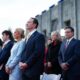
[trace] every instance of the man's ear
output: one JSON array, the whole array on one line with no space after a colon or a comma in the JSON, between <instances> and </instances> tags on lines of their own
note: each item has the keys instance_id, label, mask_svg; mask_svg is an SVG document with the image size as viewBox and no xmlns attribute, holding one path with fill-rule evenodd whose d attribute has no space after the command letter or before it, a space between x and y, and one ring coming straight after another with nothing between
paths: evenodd
<instances>
[{"instance_id":1,"label":"man's ear","mask_svg":"<svg viewBox=\"0 0 80 80\"><path fill-rule=\"evenodd\" d=\"M8 40L10 37L8 34L7 36Z\"/></svg>"},{"instance_id":2,"label":"man's ear","mask_svg":"<svg viewBox=\"0 0 80 80\"><path fill-rule=\"evenodd\" d=\"M34 25L36 29L37 24L34 24Z\"/></svg>"}]
</instances>

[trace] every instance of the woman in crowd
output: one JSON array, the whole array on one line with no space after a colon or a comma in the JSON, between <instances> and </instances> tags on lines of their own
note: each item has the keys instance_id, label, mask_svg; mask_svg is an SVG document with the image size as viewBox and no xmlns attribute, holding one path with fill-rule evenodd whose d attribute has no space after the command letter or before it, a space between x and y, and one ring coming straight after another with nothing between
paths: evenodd
<instances>
[{"instance_id":1,"label":"woman in crowd","mask_svg":"<svg viewBox=\"0 0 80 80\"><path fill-rule=\"evenodd\" d=\"M6 71L9 75L9 80L22 80L22 79L21 76L22 78L21 74L21 70L19 69L19 65L18 64L20 60L22 53L23 50L25 45L25 41L21 38L24 38L24 30L20 28L17 28L14 33L14 38L16 41L16 42L13 46L11 50L11 54L6 65Z\"/></svg>"},{"instance_id":2,"label":"woman in crowd","mask_svg":"<svg viewBox=\"0 0 80 80\"><path fill-rule=\"evenodd\" d=\"M46 66L47 73L49 73L52 74L50 73L55 74L60 74L61 73L61 69L58 62L58 53L60 48L61 42L61 38L60 34L56 31L55 31L51 33L51 37L52 41L48 46L48 49L46 59L46 64L47 68Z\"/></svg>"},{"instance_id":3,"label":"woman in crowd","mask_svg":"<svg viewBox=\"0 0 80 80\"><path fill-rule=\"evenodd\" d=\"M44 60L44 72L46 72L46 57L48 49L48 45L52 42L51 38L48 38L46 42L45 43L45 49Z\"/></svg>"}]
</instances>

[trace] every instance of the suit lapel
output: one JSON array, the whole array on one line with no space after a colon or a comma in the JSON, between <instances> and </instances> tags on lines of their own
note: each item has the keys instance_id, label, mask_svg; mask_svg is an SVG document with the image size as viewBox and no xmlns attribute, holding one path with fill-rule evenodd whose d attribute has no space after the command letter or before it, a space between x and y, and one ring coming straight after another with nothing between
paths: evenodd
<instances>
[{"instance_id":1,"label":"suit lapel","mask_svg":"<svg viewBox=\"0 0 80 80\"><path fill-rule=\"evenodd\" d=\"M75 39L73 38L70 42L64 54L67 55L72 47L75 43L74 44Z\"/></svg>"},{"instance_id":2,"label":"suit lapel","mask_svg":"<svg viewBox=\"0 0 80 80\"><path fill-rule=\"evenodd\" d=\"M30 37L27 42L26 45L34 38L37 32L36 30Z\"/></svg>"},{"instance_id":3,"label":"suit lapel","mask_svg":"<svg viewBox=\"0 0 80 80\"><path fill-rule=\"evenodd\" d=\"M64 62L64 55L66 50L65 47L66 40L64 40L61 47L61 51L63 60Z\"/></svg>"},{"instance_id":4,"label":"suit lapel","mask_svg":"<svg viewBox=\"0 0 80 80\"><path fill-rule=\"evenodd\" d=\"M5 45L3 49L7 47L10 43L12 41L10 41L6 44Z\"/></svg>"},{"instance_id":5,"label":"suit lapel","mask_svg":"<svg viewBox=\"0 0 80 80\"><path fill-rule=\"evenodd\" d=\"M61 48L63 60L65 61L65 57L69 52L71 48L72 45L73 47L75 39L73 38L69 44L67 48L65 47L66 41L65 39L64 41Z\"/></svg>"},{"instance_id":6,"label":"suit lapel","mask_svg":"<svg viewBox=\"0 0 80 80\"><path fill-rule=\"evenodd\" d=\"M62 45L62 52L64 53L66 49L65 47L66 41L67 40L65 40Z\"/></svg>"},{"instance_id":7,"label":"suit lapel","mask_svg":"<svg viewBox=\"0 0 80 80\"><path fill-rule=\"evenodd\" d=\"M74 39L75 41L74 37L70 42L66 50L69 50L74 43Z\"/></svg>"}]
</instances>

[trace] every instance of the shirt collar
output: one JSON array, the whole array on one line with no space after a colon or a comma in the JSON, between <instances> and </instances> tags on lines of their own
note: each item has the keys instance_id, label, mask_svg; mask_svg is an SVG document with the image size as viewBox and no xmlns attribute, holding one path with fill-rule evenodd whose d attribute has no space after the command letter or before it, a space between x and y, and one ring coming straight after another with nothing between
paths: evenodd
<instances>
[{"instance_id":1,"label":"shirt collar","mask_svg":"<svg viewBox=\"0 0 80 80\"><path fill-rule=\"evenodd\" d=\"M70 42L74 37L69 38L71 39L68 39L66 40Z\"/></svg>"},{"instance_id":2,"label":"shirt collar","mask_svg":"<svg viewBox=\"0 0 80 80\"><path fill-rule=\"evenodd\" d=\"M30 31L28 35L30 35L30 36L36 31L38 30L36 29L32 30L31 33Z\"/></svg>"},{"instance_id":3,"label":"shirt collar","mask_svg":"<svg viewBox=\"0 0 80 80\"><path fill-rule=\"evenodd\" d=\"M8 40L4 42L4 46L5 45L12 40Z\"/></svg>"}]
</instances>

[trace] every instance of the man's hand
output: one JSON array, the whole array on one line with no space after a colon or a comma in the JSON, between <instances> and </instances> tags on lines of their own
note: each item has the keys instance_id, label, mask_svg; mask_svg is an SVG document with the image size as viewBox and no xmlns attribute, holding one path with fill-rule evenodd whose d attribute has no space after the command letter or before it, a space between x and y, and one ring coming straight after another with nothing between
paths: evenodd
<instances>
[{"instance_id":1,"label":"man's hand","mask_svg":"<svg viewBox=\"0 0 80 80\"><path fill-rule=\"evenodd\" d=\"M69 64L65 63L62 63L61 66L62 69L66 71L67 70L69 69Z\"/></svg>"},{"instance_id":2,"label":"man's hand","mask_svg":"<svg viewBox=\"0 0 80 80\"><path fill-rule=\"evenodd\" d=\"M19 61L19 66L21 70L25 70L28 66L26 63L20 62Z\"/></svg>"},{"instance_id":3,"label":"man's hand","mask_svg":"<svg viewBox=\"0 0 80 80\"><path fill-rule=\"evenodd\" d=\"M47 63L44 63L44 67L48 66L47 65Z\"/></svg>"},{"instance_id":4,"label":"man's hand","mask_svg":"<svg viewBox=\"0 0 80 80\"><path fill-rule=\"evenodd\" d=\"M9 67L5 67L5 70L7 74L10 74L12 72L10 68Z\"/></svg>"}]
</instances>

